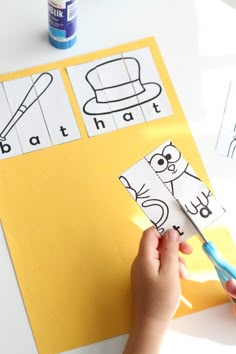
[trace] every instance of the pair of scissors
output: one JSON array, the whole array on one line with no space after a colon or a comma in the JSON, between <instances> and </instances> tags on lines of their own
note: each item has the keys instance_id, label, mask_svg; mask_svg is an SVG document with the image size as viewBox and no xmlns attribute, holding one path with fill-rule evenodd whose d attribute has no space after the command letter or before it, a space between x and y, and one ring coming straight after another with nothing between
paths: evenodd
<instances>
[{"instance_id":1,"label":"pair of scissors","mask_svg":"<svg viewBox=\"0 0 236 354\"><path fill-rule=\"evenodd\" d=\"M180 202L178 199L177 201L180 207L197 231L203 243L202 244L202 249L214 266L217 273L219 279L223 287L224 287L225 282L230 279L236 279L236 267L232 265L227 261L225 260L215 245L211 241L207 241L203 233L196 224L192 218L187 211ZM230 297L230 300L234 303L236 303L236 298L234 298Z\"/></svg>"}]
</instances>

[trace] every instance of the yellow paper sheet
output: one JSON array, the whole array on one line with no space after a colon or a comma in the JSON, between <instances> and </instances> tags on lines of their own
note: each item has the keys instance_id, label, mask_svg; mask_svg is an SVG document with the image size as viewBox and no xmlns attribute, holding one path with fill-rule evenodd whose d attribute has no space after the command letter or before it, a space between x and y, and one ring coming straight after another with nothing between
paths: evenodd
<instances>
[{"instance_id":1,"label":"yellow paper sheet","mask_svg":"<svg viewBox=\"0 0 236 354\"><path fill-rule=\"evenodd\" d=\"M5 81L56 68L60 69L83 139L0 161L0 214L9 248L26 308L38 349L40 354L53 354L129 332L131 317L131 300L129 275L131 263L136 254L142 230L150 224L142 212L123 187L117 177L142 157L167 140L174 140L176 144L202 180L209 185L207 175L158 48L153 37L139 41L81 56L1 76L0 81ZM65 67L122 52L148 46L151 50L173 109L173 116L134 126L92 138L88 138L74 94ZM214 270L201 250L201 244L196 237L190 240L194 247L194 254L188 257L189 270L194 274L210 274L203 282L191 281L183 281L183 300L176 316L188 314L228 301L218 281L211 280ZM231 262L235 257L235 249L226 228L222 225L209 229L209 236L220 248L222 252Z\"/></svg>"}]
</instances>

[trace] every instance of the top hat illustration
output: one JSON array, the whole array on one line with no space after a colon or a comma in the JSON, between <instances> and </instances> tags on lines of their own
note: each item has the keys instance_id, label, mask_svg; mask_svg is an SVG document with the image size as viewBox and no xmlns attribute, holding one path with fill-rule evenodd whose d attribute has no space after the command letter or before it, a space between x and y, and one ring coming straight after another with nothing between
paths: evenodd
<instances>
[{"instance_id":1,"label":"top hat illustration","mask_svg":"<svg viewBox=\"0 0 236 354\"><path fill-rule=\"evenodd\" d=\"M86 79L93 89L95 96L87 101L84 105L83 108L84 113L91 115L103 115L128 109L145 103L152 100L160 95L162 90L161 86L157 83L152 82L142 83L140 77L140 65L137 59L130 57L118 58L101 64L88 71L86 75Z\"/></svg>"}]
</instances>

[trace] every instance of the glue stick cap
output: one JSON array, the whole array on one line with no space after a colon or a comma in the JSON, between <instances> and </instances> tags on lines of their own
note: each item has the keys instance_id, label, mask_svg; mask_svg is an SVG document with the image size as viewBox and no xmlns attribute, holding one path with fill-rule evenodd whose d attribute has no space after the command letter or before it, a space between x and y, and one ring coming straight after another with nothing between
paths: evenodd
<instances>
[{"instance_id":1,"label":"glue stick cap","mask_svg":"<svg viewBox=\"0 0 236 354\"><path fill-rule=\"evenodd\" d=\"M66 49L71 47L75 44L77 35L77 17L78 11L77 0L48 0L48 7L49 29L49 42L55 47L59 49Z\"/></svg>"}]
</instances>

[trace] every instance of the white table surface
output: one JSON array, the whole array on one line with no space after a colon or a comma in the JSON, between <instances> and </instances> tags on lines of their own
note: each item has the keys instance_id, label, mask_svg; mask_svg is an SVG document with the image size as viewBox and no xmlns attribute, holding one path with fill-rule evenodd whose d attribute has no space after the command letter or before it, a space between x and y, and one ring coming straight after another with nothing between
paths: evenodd
<instances>
[{"instance_id":1,"label":"white table surface","mask_svg":"<svg viewBox=\"0 0 236 354\"><path fill-rule=\"evenodd\" d=\"M62 59L154 35L162 52L164 59L201 154L217 197L227 210L226 222L236 242L236 225L235 208L236 190L235 186L236 176L236 162L216 155L214 150L222 116L227 88L232 71L236 71L236 0L83 0L79 0L78 42L72 49L61 51L50 46L47 41L47 1L17 0L10 1L0 0L0 74ZM188 353L205 353L214 352L227 354L236 352L236 320L232 315L230 303L174 320L165 338L163 345L163 354L175 352ZM0 354L38 354L24 308L3 234L0 229ZM68 354L117 354L122 352L127 336L123 336L113 339L68 352Z\"/></svg>"}]
</instances>

